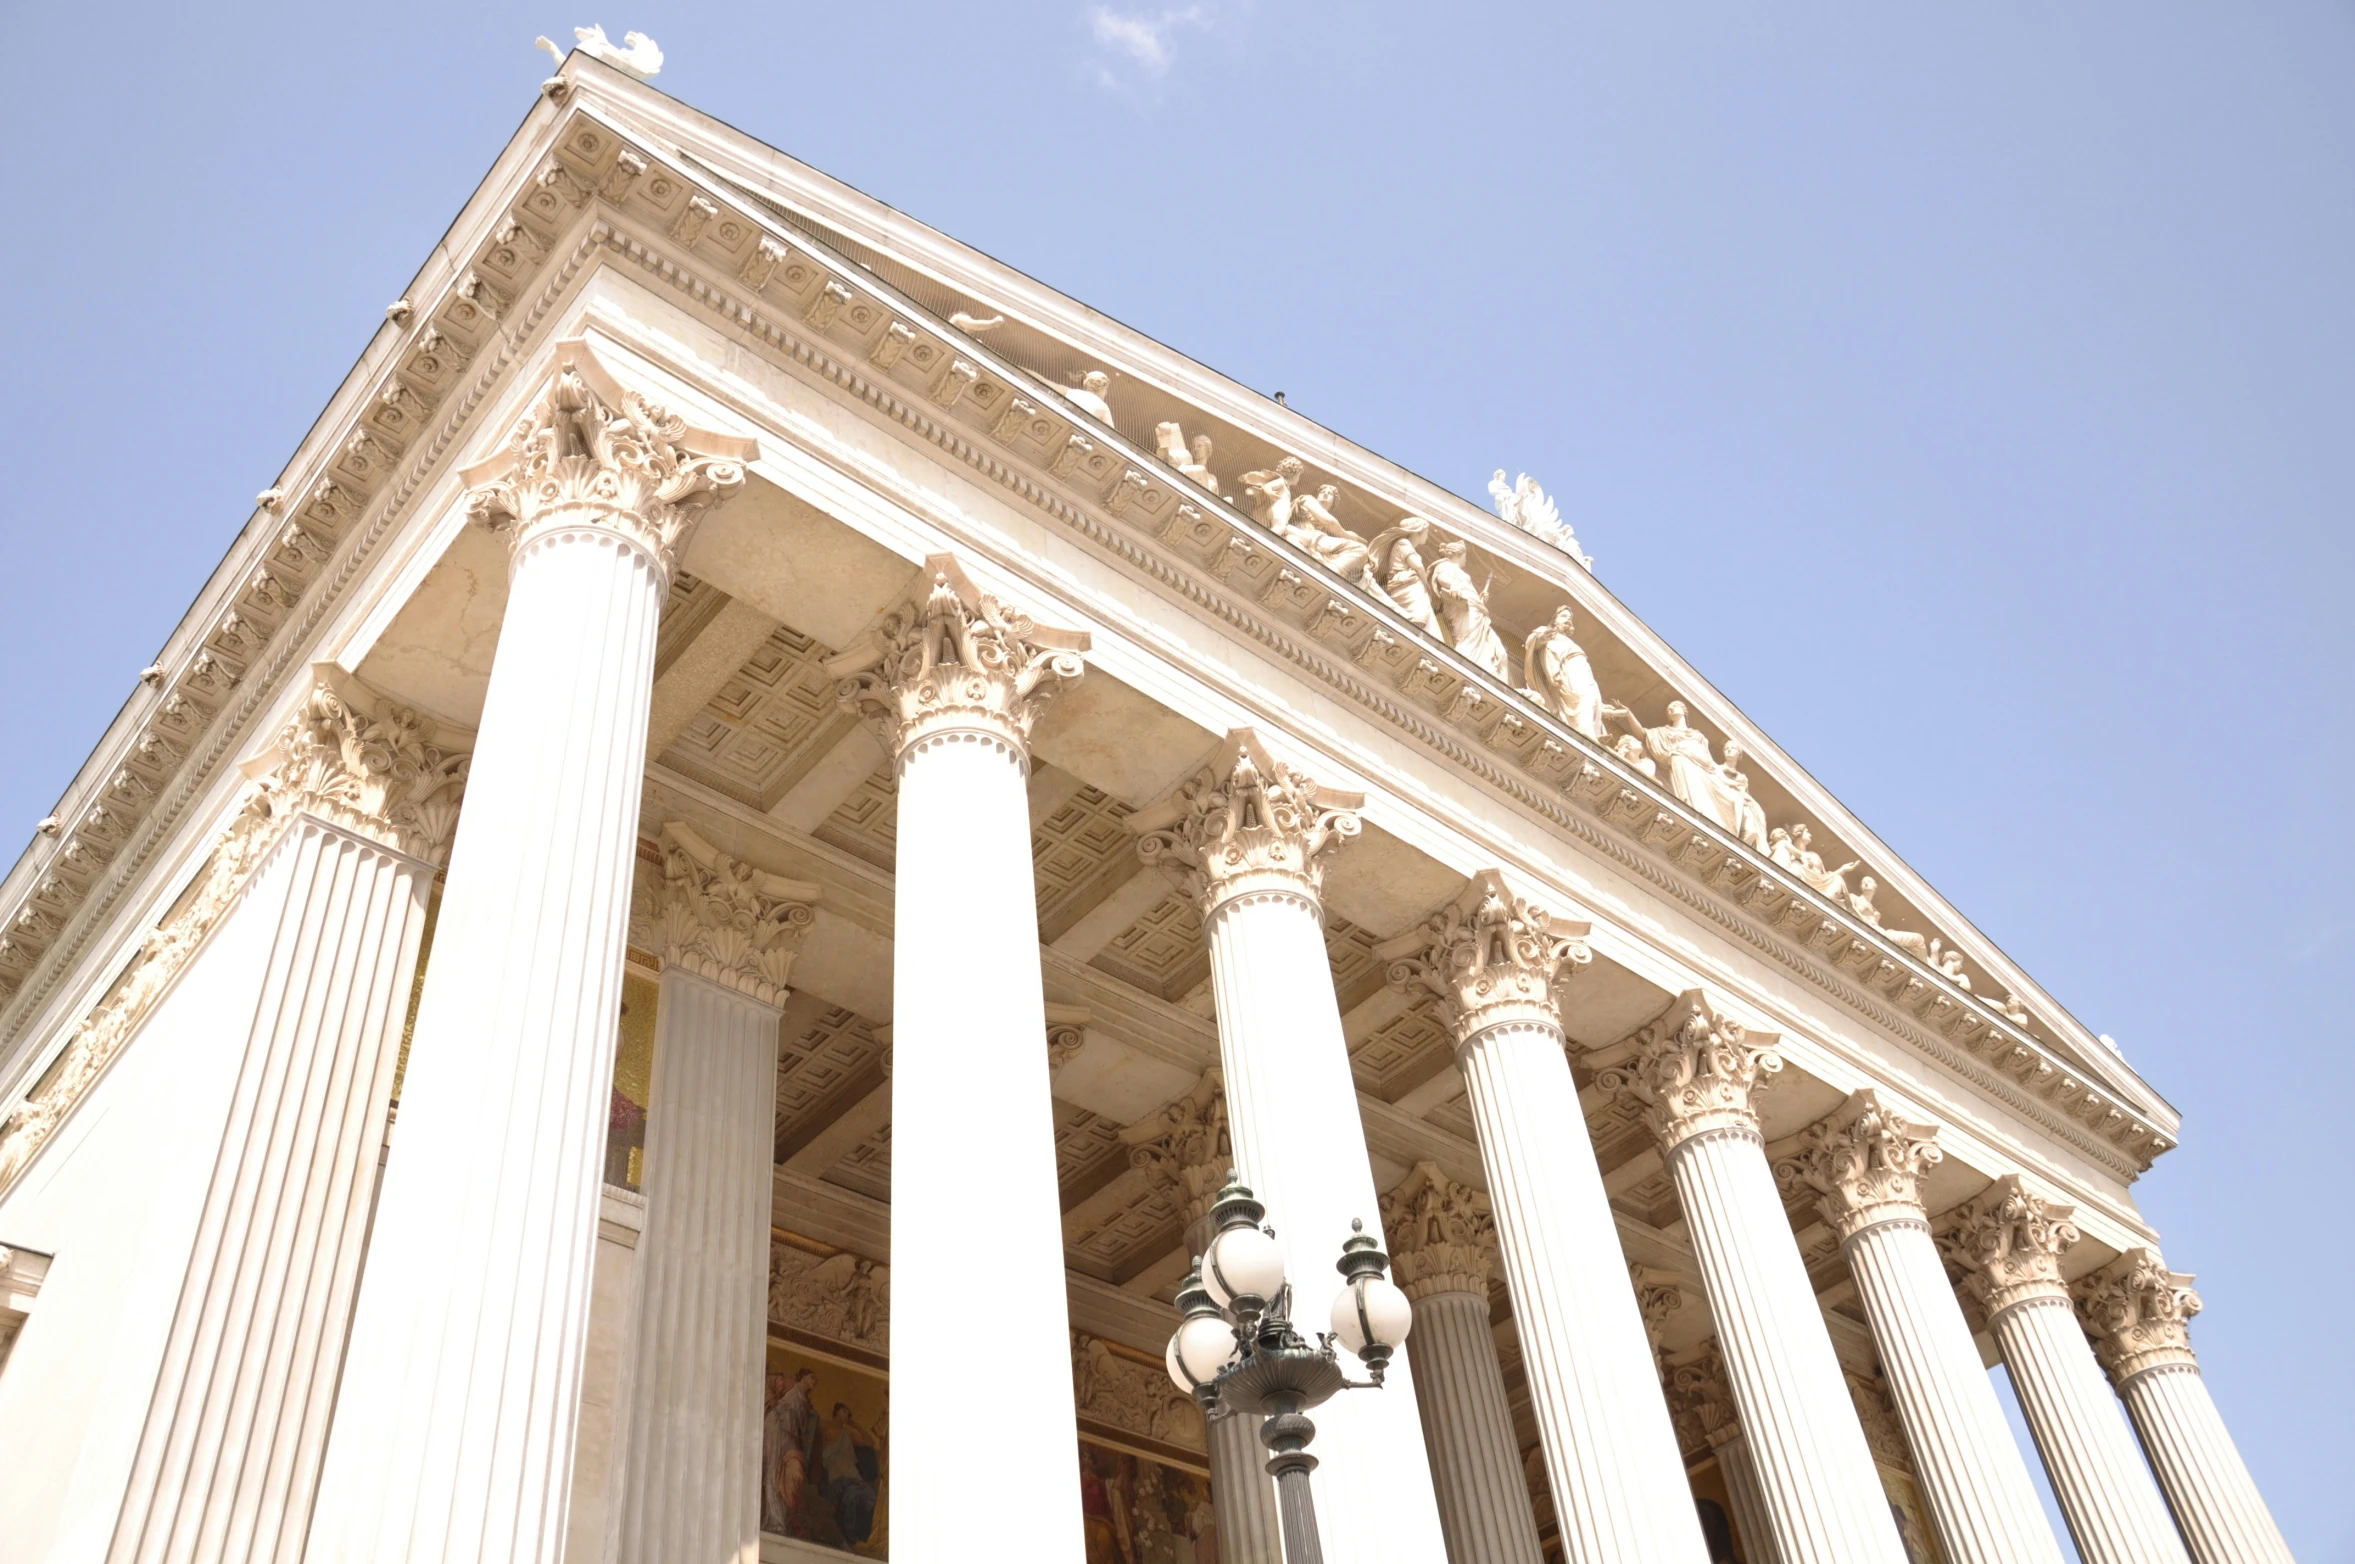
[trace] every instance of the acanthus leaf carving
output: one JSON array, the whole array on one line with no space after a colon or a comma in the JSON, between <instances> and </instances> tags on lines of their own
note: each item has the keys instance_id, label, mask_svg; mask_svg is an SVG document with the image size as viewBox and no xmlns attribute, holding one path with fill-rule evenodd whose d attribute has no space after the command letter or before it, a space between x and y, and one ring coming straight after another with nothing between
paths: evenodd
<instances>
[{"instance_id":1,"label":"acanthus leaf carving","mask_svg":"<svg viewBox=\"0 0 2355 1564\"><path fill-rule=\"evenodd\" d=\"M1050 628L977 587L951 554L927 557L928 590L889 613L867 637L825 665L837 681L837 702L874 726L888 754L898 758L937 735L954 731L980 732L997 739L1026 761L1031 728L1054 694L1083 675L1088 633Z\"/></svg>"},{"instance_id":2,"label":"acanthus leaf carving","mask_svg":"<svg viewBox=\"0 0 2355 1564\"><path fill-rule=\"evenodd\" d=\"M692 428L683 418L614 380L580 338L558 344L558 370L541 396L517 422L499 454L464 468L470 514L477 522L508 534L512 558L520 560L537 541L560 530L587 527L617 532L648 551L667 580L694 524L712 505L741 489L755 442Z\"/></svg>"},{"instance_id":3,"label":"acanthus leaf carving","mask_svg":"<svg viewBox=\"0 0 2355 1564\"><path fill-rule=\"evenodd\" d=\"M1389 983L1402 990L1424 989L1435 994L1460 1046L1488 1027L1517 1022L1559 1028L1557 985L1593 958L1585 939L1592 925L1580 920L1556 921L1548 910L1514 895L1497 869L1478 873L1456 899L1429 915L1417 927L1377 947L1375 955L1386 962Z\"/></svg>"},{"instance_id":4,"label":"acanthus leaf carving","mask_svg":"<svg viewBox=\"0 0 2355 1564\"><path fill-rule=\"evenodd\" d=\"M1681 994L1660 1016L1636 1033L1629 1058L1598 1070L1597 1083L1606 1091L1626 1094L1643 1108L1645 1119L1667 1153L1702 1133L1730 1129L1756 1136L1759 1126L1753 1098L1782 1066L1771 1033L1755 1033L1717 1011L1701 989Z\"/></svg>"},{"instance_id":5,"label":"acanthus leaf carving","mask_svg":"<svg viewBox=\"0 0 2355 1564\"><path fill-rule=\"evenodd\" d=\"M819 886L770 874L719 851L686 824L672 821L661 830L664 868L661 926L664 962L739 991L766 1005L784 1005L792 964L814 919L814 907L822 892Z\"/></svg>"},{"instance_id":6,"label":"acanthus leaf carving","mask_svg":"<svg viewBox=\"0 0 2355 1564\"><path fill-rule=\"evenodd\" d=\"M1324 857L1361 830L1362 795L1326 788L1270 756L1252 729L1230 731L1216 756L1162 801L1128 818L1144 863L1174 873L1185 893L1195 898L1206 915L1235 898L1252 892L1277 891L1320 901Z\"/></svg>"},{"instance_id":7,"label":"acanthus leaf carving","mask_svg":"<svg viewBox=\"0 0 2355 1564\"><path fill-rule=\"evenodd\" d=\"M1433 1161L1418 1162L1403 1182L1379 1200L1395 1281L1413 1302L1445 1292L1465 1292L1487 1297L1494 1272L1495 1224L1486 1192L1451 1181Z\"/></svg>"},{"instance_id":8,"label":"acanthus leaf carving","mask_svg":"<svg viewBox=\"0 0 2355 1564\"><path fill-rule=\"evenodd\" d=\"M2081 1236L2071 1220L2075 1207L2036 1195L2018 1175L2005 1175L1947 1219L1940 1249L1953 1271L1960 1273L1959 1289L1991 1319L2016 1304L2039 1298L2062 1300L2067 1296L2060 1269L2062 1256Z\"/></svg>"},{"instance_id":9,"label":"acanthus leaf carving","mask_svg":"<svg viewBox=\"0 0 2355 1564\"><path fill-rule=\"evenodd\" d=\"M1190 1228L1206 1219L1234 1163L1221 1073L1213 1067L1188 1092L1122 1132L1131 1167L1144 1174L1177 1210Z\"/></svg>"},{"instance_id":10,"label":"acanthus leaf carving","mask_svg":"<svg viewBox=\"0 0 2355 1564\"><path fill-rule=\"evenodd\" d=\"M1937 1127L1907 1120L1881 1101L1877 1092L1869 1088L1854 1092L1834 1113L1805 1131L1797 1161L1798 1177L1820 1194L1819 1210L1843 1241L1877 1223L1899 1218L1927 1223L1920 1180L1945 1155L1936 1143Z\"/></svg>"},{"instance_id":11,"label":"acanthus leaf carving","mask_svg":"<svg viewBox=\"0 0 2355 1564\"><path fill-rule=\"evenodd\" d=\"M2118 1256L2110 1265L2081 1279L2072 1290L2080 1320L2092 1340L2097 1358L2121 1389L2133 1377L2161 1368L2196 1367L2196 1358L2189 1340L2188 1323L2203 1307L2190 1274L2171 1272L2156 1249L2138 1246Z\"/></svg>"},{"instance_id":12,"label":"acanthus leaf carving","mask_svg":"<svg viewBox=\"0 0 2355 1564\"><path fill-rule=\"evenodd\" d=\"M1680 1362L1663 1361L1663 1385L1680 1449L1689 1456L1722 1447L1741 1435L1742 1430L1717 1341L1713 1337L1688 1359Z\"/></svg>"},{"instance_id":13,"label":"acanthus leaf carving","mask_svg":"<svg viewBox=\"0 0 2355 1564\"><path fill-rule=\"evenodd\" d=\"M271 749L244 765L272 816L280 820L305 810L388 846L437 864L443 861L455 829L470 756L438 743L432 725L413 710L391 703L377 703L331 665L316 666L312 692Z\"/></svg>"}]
</instances>

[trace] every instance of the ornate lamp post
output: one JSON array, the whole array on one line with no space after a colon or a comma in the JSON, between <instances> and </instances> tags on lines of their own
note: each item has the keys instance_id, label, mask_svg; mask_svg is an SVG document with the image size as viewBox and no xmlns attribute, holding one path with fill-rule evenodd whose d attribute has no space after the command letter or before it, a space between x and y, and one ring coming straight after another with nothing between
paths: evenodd
<instances>
[{"instance_id":1,"label":"ornate lamp post","mask_svg":"<svg viewBox=\"0 0 2355 1564\"><path fill-rule=\"evenodd\" d=\"M1336 1266L1345 1280L1331 1308L1332 1332L1321 1333L1313 1346L1294 1329L1290 1317L1291 1289L1283 1274L1283 1253L1263 1223L1265 1207L1231 1174L1211 1212L1216 1230L1176 1299L1184 1315L1165 1357L1173 1381L1197 1400L1212 1420L1241 1413L1265 1415L1259 1438L1272 1451L1266 1469L1276 1479L1284 1551L1288 1564L1323 1564L1308 1476L1318 1461L1306 1452L1316 1429L1305 1413L1343 1389L1380 1388L1388 1362L1412 1324L1409 1299L1387 1279L1388 1258L1357 1221ZM1360 1358L1370 1378L1352 1382L1337 1362L1336 1342Z\"/></svg>"}]
</instances>

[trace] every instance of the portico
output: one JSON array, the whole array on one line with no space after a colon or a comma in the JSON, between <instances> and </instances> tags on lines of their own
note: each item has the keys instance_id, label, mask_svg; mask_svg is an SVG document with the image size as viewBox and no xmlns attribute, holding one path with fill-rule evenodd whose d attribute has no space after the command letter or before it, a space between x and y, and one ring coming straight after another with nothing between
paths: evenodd
<instances>
[{"instance_id":1,"label":"portico","mask_svg":"<svg viewBox=\"0 0 2355 1564\"><path fill-rule=\"evenodd\" d=\"M2057 1560L1985 1371L2001 1357L2087 1559L2287 1557L2190 1361L2188 1280L2165 1270L2130 1185L2174 1141L2175 1111L1615 600L1529 487L1493 516L645 87L576 56L541 101L82 779L73 831L7 880L0 1243L56 1257L0 1372L0 1417L85 1383L71 1436L0 1462L0 1521L42 1540L103 1536L113 1558L532 1559L987 1557L1019 1512L1023 1558L1279 1560L1260 1449L1241 1420L1207 1425L1159 1361L1213 1191L1240 1169L1313 1298L1353 1218L1383 1229L1419 1318L1385 1385L1321 1410L1316 1491L1328 1546L1351 1561ZM252 1428L284 1430L261 1478L223 1453ZM290 1365L239 1369L233 1342L289 1342ZM364 996L319 1021L330 978ZM1825 868L1869 861L1879 897Z\"/></svg>"}]
</instances>

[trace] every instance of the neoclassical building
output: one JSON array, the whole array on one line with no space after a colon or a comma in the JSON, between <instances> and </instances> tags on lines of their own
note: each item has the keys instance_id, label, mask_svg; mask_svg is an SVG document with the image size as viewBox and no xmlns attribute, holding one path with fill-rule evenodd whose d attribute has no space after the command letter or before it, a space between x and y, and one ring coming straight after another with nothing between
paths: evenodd
<instances>
[{"instance_id":1,"label":"neoclassical building","mask_svg":"<svg viewBox=\"0 0 2355 1564\"><path fill-rule=\"evenodd\" d=\"M1253 1417L1206 1418L1163 1369L1180 1288L1231 1168L1257 1190L1302 1296L1324 1298L1353 1220L1382 1232L1415 1324L1384 1385L1318 1407L1313 1487L1327 1555L1354 1564L2059 1564L2027 1462L2040 1460L2087 1564L2279 1564L2290 1557L2203 1384L2188 1323L2200 1300L2133 1202L2133 1181L2176 1142L2177 1112L1612 596L1536 484L1496 478L1492 513L580 52L570 57L422 266L0 891L0 1554L53 1561L1027 1560L1276 1564L1281 1544ZM2035 1435L2014 1443L1989 1372L2002 1362Z\"/></svg>"}]
</instances>

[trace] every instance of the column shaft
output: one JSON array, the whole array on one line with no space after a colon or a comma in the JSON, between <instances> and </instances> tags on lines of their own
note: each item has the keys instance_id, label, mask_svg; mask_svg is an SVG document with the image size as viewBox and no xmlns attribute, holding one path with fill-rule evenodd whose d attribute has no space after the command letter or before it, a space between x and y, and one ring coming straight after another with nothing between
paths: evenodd
<instances>
[{"instance_id":1,"label":"column shaft","mask_svg":"<svg viewBox=\"0 0 2355 1564\"><path fill-rule=\"evenodd\" d=\"M1754 1457L1782 1564L1903 1564L1901 1548L1879 1480L1757 1134L1751 1129L1700 1130L1666 1153L1704 1281L1741 1423Z\"/></svg>"},{"instance_id":2,"label":"column shaft","mask_svg":"<svg viewBox=\"0 0 2355 1564\"><path fill-rule=\"evenodd\" d=\"M247 1038L164 1356L108 1556L111 1561L296 1560L301 1556L374 1194L400 1026L420 935L431 866L306 813L288 823L247 886L235 916L269 925L251 945L263 964L236 996Z\"/></svg>"},{"instance_id":3,"label":"column shaft","mask_svg":"<svg viewBox=\"0 0 2355 1564\"><path fill-rule=\"evenodd\" d=\"M564 1538L629 892L656 635L667 573L644 544L603 526L549 525L520 544L419 1017L313 1531L313 1559L377 1564L400 1560L555 1561Z\"/></svg>"},{"instance_id":4,"label":"column shaft","mask_svg":"<svg viewBox=\"0 0 2355 1564\"><path fill-rule=\"evenodd\" d=\"M1449 1564L1540 1564L1533 1509L1513 1435L1511 1415L1490 1325L1488 1297L1465 1292L1438 1292L1415 1298L1414 1334L1417 1350L1419 1406Z\"/></svg>"},{"instance_id":5,"label":"column shaft","mask_svg":"<svg viewBox=\"0 0 2355 1564\"><path fill-rule=\"evenodd\" d=\"M1523 1352L1566 1556L1576 1564L1702 1558L1703 1542L1626 1264L1558 1028L1525 1023L1493 1026L1477 1033L1459 1050Z\"/></svg>"},{"instance_id":6,"label":"column shaft","mask_svg":"<svg viewBox=\"0 0 2355 1564\"><path fill-rule=\"evenodd\" d=\"M918 1560L955 1558L971 1550L977 1519L1003 1509L1003 1466L976 1456L971 1428L976 1395L991 1382L1019 1389L990 1399L991 1446L1025 1453L1026 1558L1076 1564L1084 1558L1064 1262L1023 752L1006 740L971 729L944 729L910 742L899 774L894 943L892 1237L893 1440L889 1527L894 1554Z\"/></svg>"},{"instance_id":7,"label":"column shaft","mask_svg":"<svg viewBox=\"0 0 2355 1564\"><path fill-rule=\"evenodd\" d=\"M1732 1518L1742 1544L1751 1556L1752 1564L1780 1564L1771 1517L1767 1511L1754 1457L1745 1435L1739 1433L1716 1448L1717 1463L1732 1505Z\"/></svg>"},{"instance_id":8,"label":"column shaft","mask_svg":"<svg viewBox=\"0 0 2355 1564\"><path fill-rule=\"evenodd\" d=\"M2186 1554L2065 1295L2056 1287L2003 1308L1991 1322L2019 1401L2084 1564L2185 1564Z\"/></svg>"},{"instance_id":9,"label":"column shaft","mask_svg":"<svg viewBox=\"0 0 2355 1564\"><path fill-rule=\"evenodd\" d=\"M759 1549L761 1424L779 1010L673 965L662 974L645 1163L646 1223L637 1252L639 1317L622 1377L619 1409L628 1431L615 1445L614 1558L626 1564L692 1559L718 1564L756 1564Z\"/></svg>"},{"instance_id":10,"label":"column shaft","mask_svg":"<svg viewBox=\"0 0 2355 1564\"><path fill-rule=\"evenodd\" d=\"M1265 1471L1266 1451L1258 1437L1261 1418L1236 1414L1210 1423L1208 1437L1213 1503L1218 1533L1220 1564L1283 1564L1275 1485Z\"/></svg>"},{"instance_id":11,"label":"column shaft","mask_svg":"<svg viewBox=\"0 0 2355 1564\"><path fill-rule=\"evenodd\" d=\"M1846 1239L1845 1252L1866 1312L1942 1548L1952 1564L2060 1564L2058 1546L1946 1276L1926 1221L1908 1216L1874 1222Z\"/></svg>"},{"instance_id":12,"label":"column shaft","mask_svg":"<svg viewBox=\"0 0 2355 1564\"><path fill-rule=\"evenodd\" d=\"M2129 1377L2120 1392L2195 1564L2292 1564L2291 1554L2219 1414L2196 1364L2182 1363L2159 1367Z\"/></svg>"},{"instance_id":13,"label":"column shaft","mask_svg":"<svg viewBox=\"0 0 2355 1564\"><path fill-rule=\"evenodd\" d=\"M1354 1218L1378 1228L1379 1210L1317 903L1302 891L1243 891L1216 906L1206 918L1231 1135L1241 1174L1266 1204L1297 1293L1294 1316L1305 1331L1322 1330L1327 1302L1341 1284L1334 1268ZM1327 1554L1357 1564L1428 1564L1446 1554L1420 1429L1411 1341L1391 1364L1383 1391L1347 1393L1316 1409L1314 1454L1320 1462L1313 1491Z\"/></svg>"}]
</instances>

